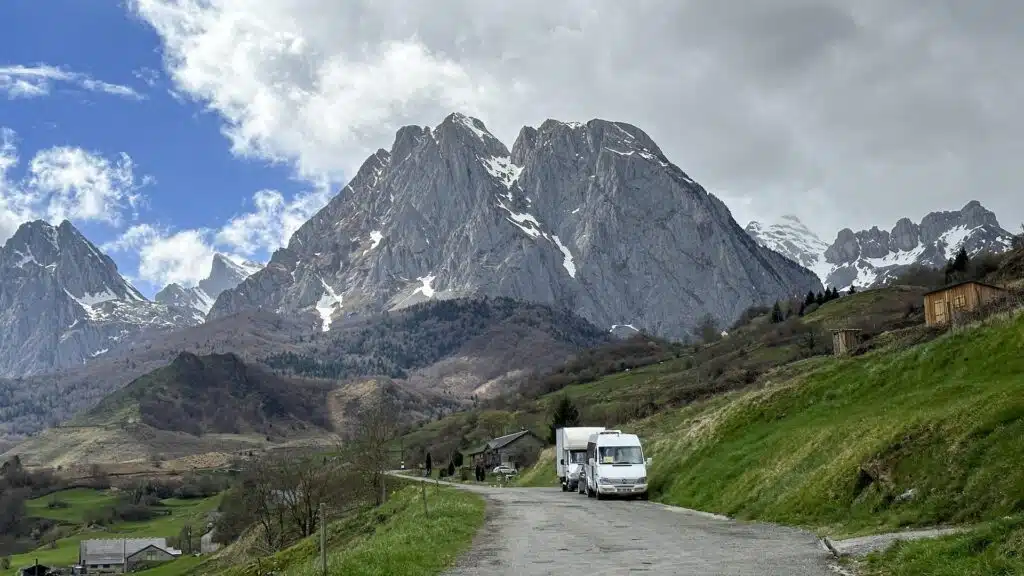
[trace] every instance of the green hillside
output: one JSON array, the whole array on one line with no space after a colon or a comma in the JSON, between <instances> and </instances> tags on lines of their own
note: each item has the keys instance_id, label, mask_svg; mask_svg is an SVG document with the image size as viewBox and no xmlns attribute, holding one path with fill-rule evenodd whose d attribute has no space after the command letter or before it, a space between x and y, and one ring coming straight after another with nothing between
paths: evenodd
<instances>
[{"instance_id":1,"label":"green hillside","mask_svg":"<svg viewBox=\"0 0 1024 576\"><path fill-rule=\"evenodd\" d=\"M902 544L886 554L869 559L864 569L871 574L1024 574L1024 556L1020 556L1024 519L1024 316L1019 313L946 334L926 344L905 348L893 347L850 358L818 357L800 361L767 375L761 386L718 396L641 419L624 420L616 426L640 434L654 461L650 475L653 500L750 519L803 526L833 538L943 525L975 526L977 531L933 541ZM553 462L549 452L535 468L522 475L548 483ZM564 392L582 401L620 376L590 385L569 388Z\"/></svg>"},{"instance_id":2,"label":"green hillside","mask_svg":"<svg viewBox=\"0 0 1024 576\"><path fill-rule=\"evenodd\" d=\"M106 397L95 407L71 423L76 426L105 426L138 423L160 430L184 432L198 436L210 433L235 434L283 435L292 431L310 428L330 430L331 422L327 402L328 393L335 388L335 383L281 376L256 366L247 364L234 354L214 354L200 357L184 351L170 364L136 379L121 390Z\"/></svg>"}]
</instances>

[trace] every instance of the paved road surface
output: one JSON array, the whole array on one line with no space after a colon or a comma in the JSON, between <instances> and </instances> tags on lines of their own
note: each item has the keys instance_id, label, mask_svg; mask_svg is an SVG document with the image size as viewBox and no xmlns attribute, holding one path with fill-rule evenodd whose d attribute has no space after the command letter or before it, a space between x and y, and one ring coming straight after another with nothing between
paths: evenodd
<instances>
[{"instance_id":1,"label":"paved road surface","mask_svg":"<svg viewBox=\"0 0 1024 576\"><path fill-rule=\"evenodd\" d=\"M465 488L482 494L488 501L487 521L471 548L447 574L451 576L532 576L549 575L620 576L630 574L710 576L836 576L830 566L832 557L811 534L794 529L762 524L746 524L640 501L600 501L557 489L533 488L492 488L474 486Z\"/></svg>"}]
</instances>

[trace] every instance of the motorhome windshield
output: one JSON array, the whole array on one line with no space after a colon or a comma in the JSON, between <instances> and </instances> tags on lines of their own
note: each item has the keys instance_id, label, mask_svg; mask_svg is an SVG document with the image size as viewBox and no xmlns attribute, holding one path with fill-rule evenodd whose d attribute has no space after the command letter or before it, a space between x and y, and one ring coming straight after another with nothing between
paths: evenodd
<instances>
[{"instance_id":1,"label":"motorhome windshield","mask_svg":"<svg viewBox=\"0 0 1024 576\"><path fill-rule=\"evenodd\" d=\"M586 450L581 450L579 451L571 451L567 463L572 464L582 464L586 462Z\"/></svg>"},{"instance_id":2,"label":"motorhome windshield","mask_svg":"<svg viewBox=\"0 0 1024 576\"><path fill-rule=\"evenodd\" d=\"M599 463L604 464L643 464L644 462L641 448L638 446L613 446L611 447L603 447L599 448Z\"/></svg>"}]
</instances>

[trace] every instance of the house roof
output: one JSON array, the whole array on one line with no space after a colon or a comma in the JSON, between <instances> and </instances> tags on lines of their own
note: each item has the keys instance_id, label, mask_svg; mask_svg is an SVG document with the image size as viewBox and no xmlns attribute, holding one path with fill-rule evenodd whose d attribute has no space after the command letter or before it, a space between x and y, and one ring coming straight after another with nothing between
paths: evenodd
<instances>
[{"instance_id":1,"label":"house roof","mask_svg":"<svg viewBox=\"0 0 1024 576\"><path fill-rule=\"evenodd\" d=\"M492 439L487 444L486 448L492 450L499 449L506 446L527 435L533 435L529 430L521 430L521 431Z\"/></svg>"},{"instance_id":2,"label":"house roof","mask_svg":"<svg viewBox=\"0 0 1024 576\"><path fill-rule=\"evenodd\" d=\"M128 555L129 559L144 552L148 550L156 550L175 556L180 555L180 551L175 550L164 547L158 546L151 544L133 553Z\"/></svg>"},{"instance_id":3,"label":"house roof","mask_svg":"<svg viewBox=\"0 0 1024 576\"><path fill-rule=\"evenodd\" d=\"M974 284L1002 291L1007 290L1002 287L975 280L966 280L947 285L943 287L926 292L924 295L925 296L941 292L960 286L968 284Z\"/></svg>"},{"instance_id":4,"label":"house roof","mask_svg":"<svg viewBox=\"0 0 1024 576\"><path fill-rule=\"evenodd\" d=\"M173 555L179 555L181 552L168 546L165 538L139 538L137 539L101 539L85 540L80 543L80 560L82 564L122 564L124 557L129 557L148 547L153 546L164 550Z\"/></svg>"},{"instance_id":5,"label":"house roof","mask_svg":"<svg viewBox=\"0 0 1024 576\"><path fill-rule=\"evenodd\" d=\"M468 456L471 456L483 453L489 446L485 444L478 447L465 451L464 454Z\"/></svg>"}]
</instances>

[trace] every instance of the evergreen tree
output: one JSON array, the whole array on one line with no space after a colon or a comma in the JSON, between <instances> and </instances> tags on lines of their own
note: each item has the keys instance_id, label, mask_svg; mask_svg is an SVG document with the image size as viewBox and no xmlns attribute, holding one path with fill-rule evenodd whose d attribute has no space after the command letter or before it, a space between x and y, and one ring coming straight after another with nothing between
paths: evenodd
<instances>
[{"instance_id":1,"label":"evergreen tree","mask_svg":"<svg viewBox=\"0 0 1024 576\"><path fill-rule=\"evenodd\" d=\"M453 459L449 464L447 471L449 477L454 477L456 468L456 466Z\"/></svg>"},{"instance_id":2,"label":"evergreen tree","mask_svg":"<svg viewBox=\"0 0 1024 576\"><path fill-rule=\"evenodd\" d=\"M856 293L856 291L855 286L851 284L851 285L848 292L851 295Z\"/></svg>"},{"instance_id":3,"label":"evergreen tree","mask_svg":"<svg viewBox=\"0 0 1024 576\"><path fill-rule=\"evenodd\" d=\"M580 416L578 410L568 395L563 393L558 400L553 410L550 423L549 439L548 440L550 444L555 444L556 440L556 430L560 428L578 426L580 421Z\"/></svg>"},{"instance_id":4,"label":"evergreen tree","mask_svg":"<svg viewBox=\"0 0 1024 576\"><path fill-rule=\"evenodd\" d=\"M464 462L464 457L461 451L456 451L453 455L453 462L456 467L461 467Z\"/></svg>"},{"instance_id":5,"label":"evergreen tree","mask_svg":"<svg viewBox=\"0 0 1024 576\"><path fill-rule=\"evenodd\" d=\"M430 474L432 470L432 459L430 454L429 451L426 455L425 462L425 468L427 475L431 475Z\"/></svg>"},{"instance_id":6,"label":"evergreen tree","mask_svg":"<svg viewBox=\"0 0 1024 576\"><path fill-rule=\"evenodd\" d=\"M805 307L815 303L816 301L816 296L814 291L809 291L805 299L804 303Z\"/></svg>"},{"instance_id":7,"label":"evergreen tree","mask_svg":"<svg viewBox=\"0 0 1024 576\"><path fill-rule=\"evenodd\" d=\"M784 316L780 305L778 301L776 301L773 306L770 319L771 323L780 323L784 320Z\"/></svg>"},{"instance_id":8,"label":"evergreen tree","mask_svg":"<svg viewBox=\"0 0 1024 576\"><path fill-rule=\"evenodd\" d=\"M823 294L819 292L819 293L816 294L815 301L819 306L825 302L825 298Z\"/></svg>"},{"instance_id":9,"label":"evergreen tree","mask_svg":"<svg viewBox=\"0 0 1024 576\"><path fill-rule=\"evenodd\" d=\"M798 314L799 318L804 316L807 304L805 303L801 303L799 309Z\"/></svg>"},{"instance_id":10,"label":"evergreen tree","mask_svg":"<svg viewBox=\"0 0 1024 576\"><path fill-rule=\"evenodd\" d=\"M970 260L965 248L961 246L954 258L948 261L945 270L945 279L946 283L950 283L959 281L965 278L970 264Z\"/></svg>"}]
</instances>

